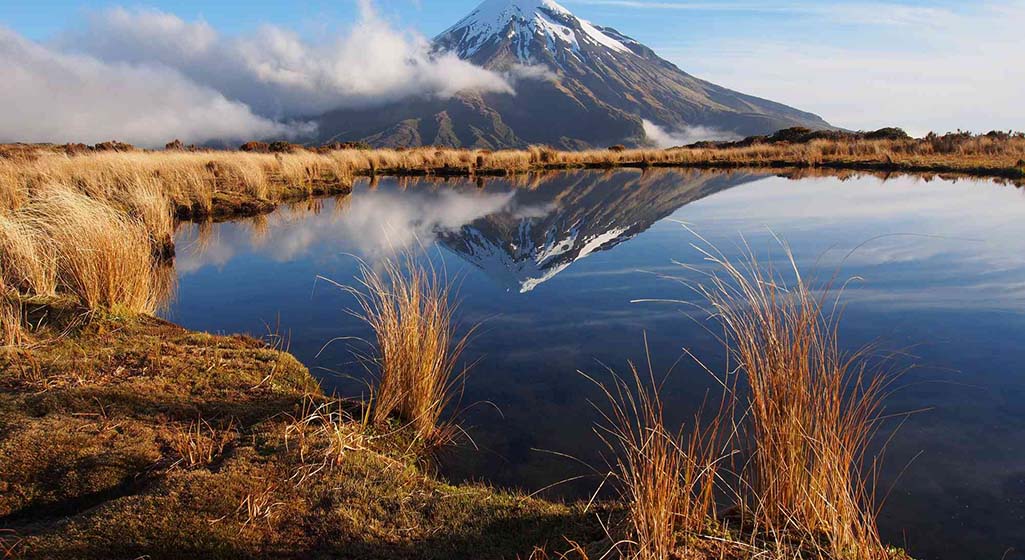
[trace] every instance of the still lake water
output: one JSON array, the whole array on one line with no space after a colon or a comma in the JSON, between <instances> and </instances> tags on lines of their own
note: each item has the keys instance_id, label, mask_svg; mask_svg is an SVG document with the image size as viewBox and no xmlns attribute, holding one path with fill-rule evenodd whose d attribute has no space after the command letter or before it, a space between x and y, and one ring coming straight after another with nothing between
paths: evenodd
<instances>
[{"instance_id":1,"label":"still lake water","mask_svg":"<svg viewBox=\"0 0 1025 560\"><path fill-rule=\"evenodd\" d=\"M704 267L695 232L735 259L744 239L763 261L785 264L775 235L789 242L803 270L861 278L846 289L842 342L852 349L871 342L912 354L899 366L915 364L888 403L888 413L918 411L898 430L889 449L880 487L893 488L880 521L886 539L920 558L1025 559L1025 190L986 181L815 177L797 180L760 174L627 170L557 174L487 183L383 180L357 185L352 196L295 205L257 219L213 225L183 225L178 234L178 296L164 316L194 330L261 335L269 328L290 334L292 351L333 391L358 396L359 385L345 376L361 373L345 343L323 344L338 336L371 337L365 326L345 312L354 301L316 276L353 284L357 256L371 262L412 248L459 280L463 324L484 321L484 329L474 337L467 360L480 359L468 382L463 403L491 402L468 408L461 420L480 448L454 451L445 461L444 474L454 480L485 480L497 485L536 490L571 477L592 475L552 489L549 496L579 497L599 485L593 470L545 451L569 454L601 470L600 444L591 431L597 415L587 400L598 396L578 370L600 375L608 366L624 372L629 360L645 360L644 333L656 371L674 368L665 392L675 422L691 416L715 382L690 359L679 360L685 348L713 367L723 363L723 350L683 304L630 303L640 298L698 301L692 290L663 276L697 277L671 261Z\"/></svg>"}]
</instances>

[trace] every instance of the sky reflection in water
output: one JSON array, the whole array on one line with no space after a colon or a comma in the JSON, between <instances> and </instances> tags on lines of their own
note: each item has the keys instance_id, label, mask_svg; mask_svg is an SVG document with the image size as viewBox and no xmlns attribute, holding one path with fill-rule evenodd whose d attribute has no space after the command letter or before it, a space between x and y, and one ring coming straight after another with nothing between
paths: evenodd
<instances>
[{"instance_id":1,"label":"sky reflection in water","mask_svg":"<svg viewBox=\"0 0 1025 560\"><path fill-rule=\"evenodd\" d=\"M746 242L764 262L785 266L776 235L790 244L804 272L858 278L845 291L844 342L852 347L875 341L887 348L907 350L918 367L903 378L904 387L889 402L890 412L930 409L911 417L894 438L883 475L884 490L911 463L896 485L881 519L887 538L923 558L1001 557L1022 559L1025 537L1025 349L1025 191L985 181L854 178L791 179L742 173L615 171L489 181L483 189L468 181L402 182L390 179L358 187L351 197L303 203L252 221L185 227L179 231L179 296L166 315L191 329L259 334L278 325L291 336L291 350L331 387L345 394L359 393L359 384L344 377L361 371L344 345L334 344L318 356L325 342L337 336L369 337L364 326L344 312L353 302L317 275L350 284L358 256L370 262L404 251L419 251L460 281L463 322L485 321L485 329L474 339L469 358L482 357L468 385L464 403L494 402L470 408L463 417L481 450L456 452L447 463L447 475L533 489L589 472L578 464L536 450L565 452L601 468L600 445L590 431L596 415L586 400L597 396L577 370L595 374L644 358L644 332L657 371L676 366L667 387L675 422L691 416L715 382L690 360L679 360L685 347L714 369L723 365L723 350L682 305L629 303L640 298L696 300L692 291L659 275L694 277L671 260L704 268L695 232L735 259ZM596 487L597 477L558 487L555 492L573 497Z\"/></svg>"}]
</instances>

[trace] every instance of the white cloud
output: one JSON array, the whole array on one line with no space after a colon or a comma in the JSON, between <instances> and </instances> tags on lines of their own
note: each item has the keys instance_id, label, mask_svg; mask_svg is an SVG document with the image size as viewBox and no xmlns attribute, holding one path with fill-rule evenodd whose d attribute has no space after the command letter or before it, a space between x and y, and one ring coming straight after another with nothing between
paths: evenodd
<instances>
[{"instance_id":1,"label":"white cloud","mask_svg":"<svg viewBox=\"0 0 1025 560\"><path fill-rule=\"evenodd\" d=\"M395 255L416 248L418 244L430 245L441 232L455 231L479 218L498 212L510 204L514 193L465 192L447 189L436 191L418 190L398 191L379 188L353 197L345 212L345 219L337 223L329 233L335 239L348 239L353 245L352 249L361 255L374 260Z\"/></svg>"},{"instance_id":2,"label":"white cloud","mask_svg":"<svg viewBox=\"0 0 1025 560\"><path fill-rule=\"evenodd\" d=\"M159 146L174 138L193 143L310 135L315 128L305 120L332 109L362 107L413 97L447 98L466 90L514 93L508 78L461 60L453 54L433 53L428 40L415 33L397 30L375 13L369 0L360 0L361 18L351 28L333 34L330 41L310 42L288 29L269 25L244 36L224 36L204 21L187 21L162 11L114 9L94 13L46 45L30 41L12 31L0 28L0 101L0 141L63 142L93 142L115 139L149 147Z\"/></svg>"},{"instance_id":3,"label":"white cloud","mask_svg":"<svg viewBox=\"0 0 1025 560\"><path fill-rule=\"evenodd\" d=\"M385 103L413 96L449 97L466 90L513 93L509 82L502 76L462 60L452 54L433 54L428 40L415 33L396 30L377 15L367 0L361 2L361 19L349 29L333 34L336 39L314 44L291 30L267 24L254 33L236 37L221 36L204 21L186 22L172 14L151 10L112 9L92 15L83 25L64 34L59 43L66 48L88 53L107 61L162 65L176 69L196 82L214 88L230 98L244 102L262 115L291 117L314 115L331 109L360 107Z\"/></svg>"},{"instance_id":4,"label":"white cloud","mask_svg":"<svg viewBox=\"0 0 1025 560\"><path fill-rule=\"evenodd\" d=\"M702 126L686 126L672 130L668 130L645 119L642 123L646 138L660 148L667 148L692 144L701 141L725 141L740 139L735 133Z\"/></svg>"},{"instance_id":5,"label":"white cloud","mask_svg":"<svg viewBox=\"0 0 1025 560\"><path fill-rule=\"evenodd\" d=\"M507 73L510 80L514 83L520 80L557 81L558 77L554 72L545 65L537 64L531 65L513 64Z\"/></svg>"},{"instance_id":6,"label":"white cloud","mask_svg":"<svg viewBox=\"0 0 1025 560\"><path fill-rule=\"evenodd\" d=\"M0 27L0 76L4 77L0 95L3 105L0 111L0 141L55 142L79 141L91 143L114 139L150 146L162 144L175 137L187 142L205 142L217 139L228 140L272 136L289 136L308 131L308 127L282 124L256 115L244 104L230 100L213 89L195 84L169 68L110 63L89 56L65 54L29 41L6 29Z\"/></svg>"}]
</instances>

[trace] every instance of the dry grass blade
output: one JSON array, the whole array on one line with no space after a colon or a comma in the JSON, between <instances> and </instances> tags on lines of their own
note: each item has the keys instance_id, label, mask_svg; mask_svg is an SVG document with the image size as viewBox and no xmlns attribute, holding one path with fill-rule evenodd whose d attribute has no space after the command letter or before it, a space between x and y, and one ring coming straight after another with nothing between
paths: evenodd
<instances>
[{"instance_id":1,"label":"dry grass blade","mask_svg":"<svg viewBox=\"0 0 1025 560\"><path fill-rule=\"evenodd\" d=\"M839 345L838 322L841 314L827 284L818 294L803 278L788 248L786 252L794 280L787 284L782 274L761 265L749 250L747 260L736 266L718 252L706 251L706 257L724 273L710 273L708 283L698 288L711 304L715 316L723 325L731 352L747 380L749 437L753 455L745 473L752 494L744 505L760 529L780 538L793 539L824 550L830 558L888 558L877 531L872 485L865 470L866 451L879 425L883 400L894 377L870 370L866 364L867 350L846 354Z\"/></svg>"},{"instance_id":2,"label":"dry grass blade","mask_svg":"<svg viewBox=\"0 0 1025 560\"><path fill-rule=\"evenodd\" d=\"M299 485L322 471L338 466L349 452L364 449L366 444L365 427L366 418L361 422L355 422L351 415L344 410L340 402L329 402L319 403L310 395L303 399L298 415L289 415L285 430L284 439L286 448L297 451L299 458L299 467L291 479Z\"/></svg>"},{"instance_id":3,"label":"dry grass blade","mask_svg":"<svg viewBox=\"0 0 1025 560\"><path fill-rule=\"evenodd\" d=\"M6 288L2 275L0 277L0 347L7 346L16 346L21 343L23 335L21 303L17 293Z\"/></svg>"},{"instance_id":4,"label":"dry grass blade","mask_svg":"<svg viewBox=\"0 0 1025 560\"><path fill-rule=\"evenodd\" d=\"M681 533L696 534L707 528L715 513L715 490L724 447L719 428L732 414L729 395L725 395L717 415L709 422L702 424L701 413L696 414L688 435L683 428L674 432L666 427L661 389L649 365L648 374L643 376L635 365L631 364L631 377L625 379L610 371L612 382L606 385L588 376L599 388L608 401L608 408L597 407L601 412L604 421L595 431L613 454L612 473L619 482L622 497L628 509L636 557L645 560L666 560L677 550L677 540Z\"/></svg>"},{"instance_id":5,"label":"dry grass blade","mask_svg":"<svg viewBox=\"0 0 1025 560\"><path fill-rule=\"evenodd\" d=\"M144 224L113 208L69 189L53 187L43 192L26 210L29 222L55 250L58 264L58 283L80 299L86 307L123 310L135 313L153 313L161 303L154 279L155 264L150 236Z\"/></svg>"},{"instance_id":6,"label":"dry grass blade","mask_svg":"<svg viewBox=\"0 0 1025 560\"><path fill-rule=\"evenodd\" d=\"M377 353L375 358L378 380L371 408L372 421L382 423L394 415L411 425L418 437L425 441L438 443L452 439L457 429L452 423L443 421L443 414L452 403L467 370L457 370L458 362L474 329L461 338L456 336L455 306L450 282L432 267L419 264L410 256L402 260L389 260L380 264L378 270L361 261L361 288L343 287L357 299L358 307L354 314L366 321L374 332Z\"/></svg>"},{"instance_id":7,"label":"dry grass blade","mask_svg":"<svg viewBox=\"0 0 1025 560\"><path fill-rule=\"evenodd\" d=\"M23 542L23 539L14 531L6 529L0 529L0 559L4 560L17 558L20 556L18 550Z\"/></svg>"},{"instance_id":8,"label":"dry grass blade","mask_svg":"<svg viewBox=\"0 0 1025 560\"><path fill-rule=\"evenodd\" d=\"M186 427L180 427L172 431L169 443L170 447L180 458L178 463L190 468L212 464L216 458L222 455L229 444L236 439L238 434L233 421L222 429L217 429L208 422L201 418L192 422Z\"/></svg>"},{"instance_id":9,"label":"dry grass blade","mask_svg":"<svg viewBox=\"0 0 1025 560\"><path fill-rule=\"evenodd\" d=\"M261 520L265 520L268 524L273 523L274 511L285 505L283 501L275 501L276 493L279 487L273 482L265 482L257 491L246 495L241 501L236 512L242 521L240 533L249 526Z\"/></svg>"},{"instance_id":10,"label":"dry grass blade","mask_svg":"<svg viewBox=\"0 0 1025 560\"><path fill-rule=\"evenodd\" d=\"M26 212L19 210L8 216L0 215L0 276L9 288L28 294L46 296L51 296L56 294L58 266L56 250Z\"/></svg>"},{"instance_id":11,"label":"dry grass blade","mask_svg":"<svg viewBox=\"0 0 1025 560\"><path fill-rule=\"evenodd\" d=\"M590 560L590 557L586 549L580 544L570 539L566 538L566 546L569 548L563 552L549 552L548 546L535 547L530 554L525 560Z\"/></svg>"}]
</instances>

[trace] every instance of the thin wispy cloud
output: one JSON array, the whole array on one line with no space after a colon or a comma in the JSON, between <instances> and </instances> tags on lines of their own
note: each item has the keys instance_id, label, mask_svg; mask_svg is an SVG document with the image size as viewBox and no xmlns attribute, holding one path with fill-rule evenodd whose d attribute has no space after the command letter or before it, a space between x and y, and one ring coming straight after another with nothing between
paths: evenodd
<instances>
[{"instance_id":1,"label":"thin wispy cloud","mask_svg":"<svg viewBox=\"0 0 1025 560\"><path fill-rule=\"evenodd\" d=\"M727 141L736 140L740 138L737 134L705 126L688 126L675 129L667 129L648 120L642 120L643 129L648 140L660 148L667 148L687 145L702 141Z\"/></svg>"}]
</instances>

